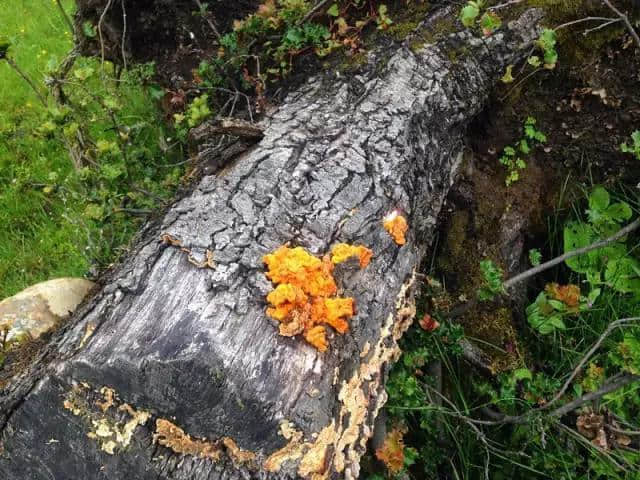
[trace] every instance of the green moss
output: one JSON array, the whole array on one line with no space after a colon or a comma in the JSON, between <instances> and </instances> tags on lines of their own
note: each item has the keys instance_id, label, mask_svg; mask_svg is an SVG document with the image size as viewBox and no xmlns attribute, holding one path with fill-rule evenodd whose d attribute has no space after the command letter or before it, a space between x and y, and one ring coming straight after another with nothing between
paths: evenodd
<instances>
[{"instance_id":1,"label":"green moss","mask_svg":"<svg viewBox=\"0 0 640 480\"><path fill-rule=\"evenodd\" d=\"M417 32L415 38L410 41L409 45L413 52L421 49L425 45L435 43L440 38L451 33L455 32L457 28L455 19L447 16L436 21L433 25L424 28Z\"/></svg>"},{"instance_id":2,"label":"green moss","mask_svg":"<svg viewBox=\"0 0 640 480\"><path fill-rule=\"evenodd\" d=\"M513 326L512 311L505 307L496 309L490 306L481 306L464 317L464 325L465 335L481 340L478 345L491 360L491 366L495 373L512 369L520 365L521 361L517 346L518 342L517 336ZM511 346L508 350L504 349L507 344Z\"/></svg>"},{"instance_id":3,"label":"green moss","mask_svg":"<svg viewBox=\"0 0 640 480\"><path fill-rule=\"evenodd\" d=\"M544 11L546 20L552 25L560 22L567 21L568 18L576 18L580 15L584 15L589 9L584 5L588 3L581 0L565 0L561 1L555 0L528 0L525 4L525 8L535 7L540 8Z\"/></svg>"},{"instance_id":4,"label":"green moss","mask_svg":"<svg viewBox=\"0 0 640 480\"><path fill-rule=\"evenodd\" d=\"M447 236L447 240L450 252L455 258L463 255L465 250L464 245L467 238L466 230L467 230L469 223L469 214L465 211L456 211L452 217L450 227Z\"/></svg>"},{"instance_id":5,"label":"green moss","mask_svg":"<svg viewBox=\"0 0 640 480\"><path fill-rule=\"evenodd\" d=\"M394 8L391 15L394 23L387 29L386 34L390 36L395 40L402 41L417 29L421 21L425 18L432 7L429 2L413 2L409 5L401 4L400 8Z\"/></svg>"},{"instance_id":6,"label":"green moss","mask_svg":"<svg viewBox=\"0 0 640 480\"><path fill-rule=\"evenodd\" d=\"M447 49L447 55L452 64L455 64L469 55L470 49L465 45L455 48Z\"/></svg>"},{"instance_id":7,"label":"green moss","mask_svg":"<svg viewBox=\"0 0 640 480\"><path fill-rule=\"evenodd\" d=\"M351 55L341 52L339 55L338 65L337 67L338 71L344 73L356 71L362 67L367 64L367 56L366 52L361 52ZM330 68L331 62L325 62L325 68Z\"/></svg>"}]
</instances>

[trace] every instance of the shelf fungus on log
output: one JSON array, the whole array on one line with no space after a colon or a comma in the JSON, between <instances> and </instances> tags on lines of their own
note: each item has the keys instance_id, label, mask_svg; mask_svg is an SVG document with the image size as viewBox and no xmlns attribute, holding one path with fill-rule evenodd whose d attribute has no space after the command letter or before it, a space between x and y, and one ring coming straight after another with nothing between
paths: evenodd
<instances>
[{"instance_id":1,"label":"shelf fungus on log","mask_svg":"<svg viewBox=\"0 0 640 480\"><path fill-rule=\"evenodd\" d=\"M393 239L395 243L401 246L406 244L406 233L409 227L406 218L396 210L394 210L383 219L383 227Z\"/></svg>"},{"instance_id":2,"label":"shelf fungus on log","mask_svg":"<svg viewBox=\"0 0 640 480\"><path fill-rule=\"evenodd\" d=\"M333 247L331 256L326 255L321 259L314 256L301 247L290 248L286 246L282 246L272 253L264 256L263 260L268 268L266 275L277 287L265 297L271 306L266 314L280 322L279 331L280 335L289 337L302 334L306 341L323 353L329 348L324 324L330 325L340 334L346 333L349 328L347 320L355 314L354 298L336 296L338 289L333 273L334 266L354 257L358 258L360 268L366 267L370 261L373 254L371 250L363 246L354 246L342 243Z\"/></svg>"},{"instance_id":3,"label":"shelf fungus on log","mask_svg":"<svg viewBox=\"0 0 640 480\"><path fill-rule=\"evenodd\" d=\"M481 110L506 67L524 57L538 36L539 11L527 9L521 16L485 39L468 30L440 35L436 41L420 45L410 42L372 49L358 74L323 73L292 89L278 107L269 111L261 122L265 136L217 173L202 177L191 192L175 202L162 217L146 225L127 257L106 276L96 294L83 304L32 365L0 391L0 478L11 480L113 478L184 480L331 478L355 478L377 415L386 401L385 378L400 353L399 340L414 318L415 273L432 241L440 209L461 163L466 126ZM100 422L101 407L81 420L60 401L77 383L110 387L134 411L151 415L146 423L139 417L129 443L116 445L112 456L87 435L92 419ZM265 299L271 294L270 316L285 318L295 310L303 317L316 309L325 321L310 328L306 337L325 349L319 326L349 333L330 337L331 347L323 354L304 341L284 338L269 323ZM176 451L153 435L158 418L169 421L193 441L210 443L228 452L216 459ZM402 249L380 224L385 215L397 207L409 219ZM432 32L437 21L455 19L455 9L447 7L430 14L420 27ZM196 268L184 259L184 247L198 260L215 251L215 268ZM134 417L109 407L119 425L112 442ZM315 276L302 278L282 265L296 260ZM374 254L359 250L353 255L350 247L333 247L340 243L367 246ZM180 240L181 248L166 248L159 236ZM247 462L234 461L235 446ZM92 393L82 390L74 399L88 398ZM452 60L448 52L463 52Z\"/></svg>"}]
</instances>

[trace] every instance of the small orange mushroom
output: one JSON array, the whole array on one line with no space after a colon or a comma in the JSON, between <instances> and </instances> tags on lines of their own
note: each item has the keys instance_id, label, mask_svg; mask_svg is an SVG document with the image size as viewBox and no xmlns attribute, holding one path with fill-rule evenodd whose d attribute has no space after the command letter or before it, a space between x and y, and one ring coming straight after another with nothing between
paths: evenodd
<instances>
[{"instance_id":1,"label":"small orange mushroom","mask_svg":"<svg viewBox=\"0 0 640 480\"><path fill-rule=\"evenodd\" d=\"M398 245L404 245L407 241L405 236L408 229L407 219L396 210L394 210L383 219L383 226L389 234Z\"/></svg>"}]
</instances>

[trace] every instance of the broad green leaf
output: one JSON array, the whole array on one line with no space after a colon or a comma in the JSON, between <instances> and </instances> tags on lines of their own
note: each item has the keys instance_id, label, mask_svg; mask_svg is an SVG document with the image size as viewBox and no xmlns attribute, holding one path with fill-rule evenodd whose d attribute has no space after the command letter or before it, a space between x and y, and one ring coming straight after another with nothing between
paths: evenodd
<instances>
[{"instance_id":1,"label":"broad green leaf","mask_svg":"<svg viewBox=\"0 0 640 480\"><path fill-rule=\"evenodd\" d=\"M607 208L605 214L608 218L617 223L621 223L631 218L632 214L632 211L629 205L625 202L619 202L611 205Z\"/></svg>"},{"instance_id":2,"label":"broad green leaf","mask_svg":"<svg viewBox=\"0 0 640 480\"><path fill-rule=\"evenodd\" d=\"M519 369L514 370L513 375L516 380L532 380L533 378L532 372L527 368L519 368Z\"/></svg>"},{"instance_id":3,"label":"broad green leaf","mask_svg":"<svg viewBox=\"0 0 640 480\"><path fill-rule=\"evenodd\" d=\"M327 10L327 14L330 16L334 17L338 17L340 13L339 10L338 4L336 3L335 3Z\"/></svg>"},{"instance_id":4,"label":"broad green leaf","mask_svg":"<svg viewBox=\"0 0 640 480\"><path fill-rule=\"evenodd\" d=\"M542 63L540 57L536 55L535 55L528 58L528 63L535 68L536 68L540 67Z\"/></svg>"},{"instance_id":5,"label":"broad green leaf","mask_svg":"<svg viewBox=\"0 0 640 480\"><path fill-rule=\"evenodd\" d=\"M96 35L96 30L94 26L89 21L85 21L82 25L82 30L84 35L89 38L94 38Z\"/></svg>"},{"instance_id":6,"label":"broad green leaf","mask_svg":"<svg viewBox=\"0 0 640 480\"><path fill-rule=\"evenodd\" d=\"M547 321L539 326L538 331L543 335L547 335L553 333L555 327L551 324L552 323Z\"/></svg>"},{"instance_id":7,"label":"broad green leaf","mask_svg":"<svg viewBox=\"0 0 640 480\"><path fill-rule=\"evenodd\" d=\"M594 303L601 293L601 289L599 288L593 288L589 293L587 298L589 303L592 305Z\"/></svg>"},{"instance_id":8,"label":"broad green leaf","mask_svg":"<svg viewBox=\"0 0 640 480\"><path fill-rule=\"evenodd\" d=\"M550 70L554 69L557 63L558 57L558 53L554 50L548 50L550 51L545 51L544 56L544 66L545 68Z\"/></svg>"},{"instance_id":9,"label":"broad green leaf","mask_svg":"<svg viewBox=\"0 0 640 480\"><path fill-rule=\"evenodd\" d=\"M564 229L564 252L567 253L589 245L595 240L595 233L592 227L586 224L578 222L569 222ZM566 260L566 264L574 271L580 273L588 273L594 269L593 263L589 255L584 254Z\"/></svg>"},{"instance_id":10,"label":"broad green leaf","mask_svg":"<svg viewBox=\"0 0 640 480\"><path fill-rule=\"evenodd\" d=\"M502 20L498 15L493 12L484 12L480 19L480 24L484 35L488 36L498 29L499 29L502 24Z\"/></svg>"},{"instance_id":11,"label":"broad green leaf","mask_svg":"<svg viewBox=\"0 0 640 480\"><path fill-rule=\"evenodd\" d=\"M640 277L637 272L640 271L640 265L636 259L627 256L608 261L605 273L605 281L610 284L616 290L623 293L633 293L640 296Z\"/></svg>"},{"instance_id":12,"label":"broad green leaf","mask_svg":"<svg viewBox=\"0 0 640 480\"><path fill-rule=\"evenodd\" d=\"M549 321L553 327L554 327L561 330L566 330L566 327L561 317L559 316L554 316L550 317Z\"/></svg>"},{"instance_id":13,"label":"broad green leaf","mask_svg":"<svg viewBox=\"0 0 640 480\"><path fill-rule=\"evenodd\" d=\"M507 83L511 83L514 81L514 77L512 75L512 70L514 66L509 64L506 68L505 74L501 77L501 81L506 84Z\"/></svg>"},{"instance_id":14,"label":"broad green leaf","mask_svg":"<svg viewBox=\"0 0 640 480\"><path fill-rule=\"evenodd\" d=\"M541 33L537 42L540 47L544 50L548 50L554 48L556 44L556 33L554 29L545 28Z\"/></svg>"},{"instance_id":15,"label":"broad green leaf","mask_svg":"<svg viewBox=\"0 0 640 480\"><path fill-rule=\"evenodd\" d=\"M463 25L468 28L473 25L480 12L478 6L472 2L470 2L464 7L463 7L460 13L460 19Z\"/></svg>"},{"instance_id":16,"label":"broad green leaf","mask_svg":"<svg viewBox=\"0 0 640 480\"><path fill-rule=\"evenodd\" d=\"M85 207L84 214L89 218L95 220L101 220L104 214L103 207L97 204L90 203Z\"/></svg>"},{"instance_id":17,"label":"broad green leaf","mask_svg":"<svg viewBox=\"0 0 640 480\"><path fill-rule=\"evenodd\" d=\"M604 212L610 204L610 198L609 194L606 189L600 186L593 188L593 190L588 197L589 207L592 210L596 210L600 212Z\"/></svg>"},{"instance_id":18,"label":"broad green leaf","mask_svg":"<svg viewBox=\"0 0 640 480\"><path fill-rule=\"evenodd\" d=\"M551 299L549 299L548 302L555 310L562 311L566 310L566 306L562 301Z\"/></svg>"}]
</instances>

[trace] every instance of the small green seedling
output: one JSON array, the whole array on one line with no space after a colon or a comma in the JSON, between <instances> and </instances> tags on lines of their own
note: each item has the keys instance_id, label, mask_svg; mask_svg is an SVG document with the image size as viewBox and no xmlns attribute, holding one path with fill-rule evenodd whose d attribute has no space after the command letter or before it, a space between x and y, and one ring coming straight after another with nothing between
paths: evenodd
<instances>
[{"instance_id":1,"label":"small green seedling","mask_svg":"<svg viewBox=\"0 0 640 480\"><path fill-rule=\"evenodd\" d=\"M555 30L547 28L545 28L541 33L536 43L538 47L542 50L543 54L544 68L549 69L554 69L558 60L558 54L556 50L557 36Z\"/></svg>"},{"instance_id":2,"label":"small green seedling","mask_svg":"<svg viewBox=\"0 0 640 480\"><path fill-rule=\"evenodd\" d=\"M480 269L483 275L484 284L477 290L478 299L482 301L488 301L493 300L496 296L504 293L503 278L503 272L501 268L494 264L494 262L490 260L484 260L480 262Z\"/></svg>"},{"instance_id":3,"label":"small green seedling","mask_svg":"<svg viewBox=\"0 0 640 480\"><path fill-rule=\"evenodd\" d=\"M640 160L640 130L635 130L631 135L632 143L629 144L625 142L620 145L620 150L624 153L628 153L634 155L636 159Z\"/></svg>"},{"instance_id":4,"label":"small green seedling","mask_svg":"<svg viewBox=\"0 0 640 480\"><path fill-rule=\"evenodd\" d=\"M508 169L505 185L509 186L520 179L520 171L525 169L527 165L523 157L531 153L533 145L545 143L547 139L544 133L536 129L536 120L532 117L528 117L524 123L523 132L523 137L512 146L505 147L501 156L498 161Z\"/></svg>"},{"instance_id":5,"label":"small green seedling","mask_svg":"<svg viewBox=\"0 0 640 480\"><path fill-rule=\"evenodd\" d=\"M540 265L542 257L542 256L541 252L537 249L532 249L528 251L529 260L532 266L536 266Z\"/></svg>"},{"instance_id":6,"label":"small green seedling","mask_svg":"<svg viewBox=\"0 0 640 480\"><path fill-rule=\"evenodd\" d=\"M473 28L477 23L485 36L489 36L502 26L502 19L495 13L491 11L484 11L481 16L481 12L485 4L484 0L469 0L465 6L461 9L459 17L463 25L468 28Z\"/></svg>"}]
</instances>

